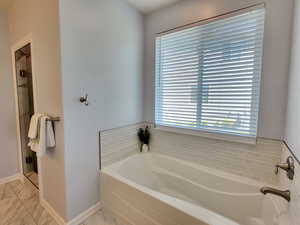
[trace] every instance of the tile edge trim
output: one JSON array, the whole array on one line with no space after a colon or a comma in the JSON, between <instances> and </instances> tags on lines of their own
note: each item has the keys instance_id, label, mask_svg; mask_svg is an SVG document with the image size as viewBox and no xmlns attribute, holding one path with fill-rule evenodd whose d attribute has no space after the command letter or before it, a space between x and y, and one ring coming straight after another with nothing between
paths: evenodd
<instances>
[{"instance_id":1,"label":"tile edge trim","mask_svg":"<svg viewBox=\"0 0 300 225\"><path fill-rule=\"evenodd\" d=\"M289 146L287 142L284 140L282 141L283 143L287 148L298 164L300 165L300 161L293 151Z\"/></svg>"}]
</instances>

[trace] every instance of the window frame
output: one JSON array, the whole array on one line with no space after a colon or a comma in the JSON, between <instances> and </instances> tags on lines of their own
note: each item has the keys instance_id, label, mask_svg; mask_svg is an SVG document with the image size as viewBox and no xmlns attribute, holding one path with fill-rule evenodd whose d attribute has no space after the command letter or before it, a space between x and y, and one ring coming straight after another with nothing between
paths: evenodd
<instances>
[{"instance_id":1,"label":"window frame","mask_svg":"<svg viewBox=\"0 0 300 225\"><path fill-rule=\"evenodd\" d=\"M235 142L250 144L256 144L258 133L259 121L260 103L261 86L262 66L261 66L259 86L259 90L257 94L258 96L258 108L256 126L256 136L247 135L230 133L220 131L208 130L201 128L196 129L177 126L160 125L156 125L157 101L158 89L157 85L159 85L160 79L158 70L160 70L157 60L160 60L160 53L157 52L157 41L155 41L155 97L154 120L154 126L156 129L183 134L205 137L210 138ZM199 21L189 24L165 31L157 33L156 39L162 36L169 34L175 33L183 30L210 23L215 21L220 20L227 18L236 16L259 9L265 9L265 3L260 3L252 6L236 10L223 14L213 17ZM261 64L263 65L263 54L261 54L262 60ZM203 103L197 103L197 108ZM263 43L262 45L262 53L263 51ZM262 41L264 42L264 37Z\"/></svg>"}]
</instances>

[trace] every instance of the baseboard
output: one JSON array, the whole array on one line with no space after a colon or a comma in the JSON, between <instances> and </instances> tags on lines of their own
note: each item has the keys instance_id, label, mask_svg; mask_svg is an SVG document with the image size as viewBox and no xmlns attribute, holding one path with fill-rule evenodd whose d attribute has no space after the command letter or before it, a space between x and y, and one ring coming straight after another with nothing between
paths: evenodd
<instances>
[{"instance_id":1,"label":"baseboard","mask_svg":"<svg viewBox=\"0 0 300 225\"><path fill-rule=\"evenodd\" d=\"M132 225L136 225L136 224L130 221L129 218L128 218L125 216L115 211L112 211L103 207L103 211L105 214L109 214L111 217L116 218L117 218L122 221L121 224Z\"/></svg>"},{"instance_id":2,"label":"baseboard","mask_svg":"<svg viewBox=\"0 0 300 225\"><path fill-rule=\"evenodd\" d=\"M22 175L20 174L16 174L14 175L0 179L0 184L2 184L10 182L15 180L22 179Z\"/></svg>"},{"instance_id":3,"label":"baseboard","mask_svg":"<svg viewBox=\"0 0 300 225\"><path fill-rule=\"evenodd\" d=\"M41 199L40 202L41 204L46 210L54 219L58 224L59 225L78 225L82 223L89 217L101 209L101 205L100 202L96 204L79 215L70 221L69 222L65 222L64 220L52 207L45 199Z\"/></svg>"},{"instance_id":4,"label":"baseboard","mask_svg":"<svg viewBox=\"0 0 300 225\"><path fill-rule=\"evenodd\" d=\"M59 225L65 225L67 224L64 220L52 207L45 199L40 199L40 203L45 209L54 219L57 223Z\"/></svg>"},{"instance_id":5,"label":"baseboard","mask_svg":"<svg viewBox=\"0 0 300 225\"><path fill-rule=\"evenodd\" d=\"M82 223L89 217L101 209L101 203L99 202L93 206L82 213L67 223L66 225L78 225Z\"/></svg>"}]
</instances>

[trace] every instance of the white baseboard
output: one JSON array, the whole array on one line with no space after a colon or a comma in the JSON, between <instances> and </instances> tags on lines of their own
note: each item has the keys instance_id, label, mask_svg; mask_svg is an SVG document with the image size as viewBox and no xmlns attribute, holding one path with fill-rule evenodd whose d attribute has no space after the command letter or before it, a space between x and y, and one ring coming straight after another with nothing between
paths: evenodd
<instances>
[{"instance_id":1,"label":"white baseboard","mask_svg":"<svg viewBox=\"0 0 300 225\"><path fill-rule=\"evenodd\" d=\"M67 224L64 220L52 207L45 199L40 199L40 203L45 209L54 219L58 224L59 225L65 225Z\"/></svg>"},{"instance_id":2,"label":"white baseboard","mask_svg":"<svg viewBox=\"0 0 300 225\"><path fill-rule=\"evenodd\" d=\"M55 220L58 224L59 225L78 225L85 221L86 219L101 209L101 205L100 202L96 204L82 213L75 217L75 218L68 222L65 222L64 220L52 207L45 199L41 199L40 202L41 204L47 211Z\"/></svg>"},{"instance_id":3,"label":"white baseboard","mask_svg":"<svg viewBox=\"0 0 300 225\"><path fill-rule=\"evenodd\" d=\"M119 224L133 225L137 225L136 224L130 221L128 217L127 219L127 216L121 214L116 211L112 211L109 209L105 209L103 206L103 211L106 215L107 217L107 214L114 218L119 218L117 219L123 221Z\"/></svg>"},{"instance_id":4,"label":"white baseboard","mask_svg":"<svg viewBox=\"0 0 300 225\"><path fill-rule=\"evenodd\" d=\"M67 223L66 225L78 225L82 223L89 217L101 209L101 203L99 202L93 206L82 213Z\"/></svg>"},{"instance_id":5,"label":"white baseboard","mask_svg":"<svg viewBox=\"0 0 300 225\"><path fill-rule=\"evenodd\" d=\"M21 174L16 174L8 177L2 178L0 180L0 184L8 183L9 182L20 179L23 177Z\"/></svg>"}]
</instances>

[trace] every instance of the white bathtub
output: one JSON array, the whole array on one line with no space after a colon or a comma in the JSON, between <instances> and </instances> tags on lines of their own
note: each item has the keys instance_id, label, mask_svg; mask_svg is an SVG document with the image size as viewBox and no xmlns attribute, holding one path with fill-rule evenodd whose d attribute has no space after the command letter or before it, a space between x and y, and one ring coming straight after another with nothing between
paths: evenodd
<instances>
[{"instance_id":1,"label":"white bathtub","mask_svg":"<svg viewBox=\"0 0 300 225\"><path fill-rule=\"evenodd\" d=\"M128 224L141 225L245 225L289 225L285 212L287 205L282 199L268 195L264 196L259 192L259 188L263 185L254 181L230 174L211 169L171 157L159 154L151 153L138 154L116 163L103 169L101 173L101 198L104 208L122 219Z\"/></svg>"}]
</instances>

